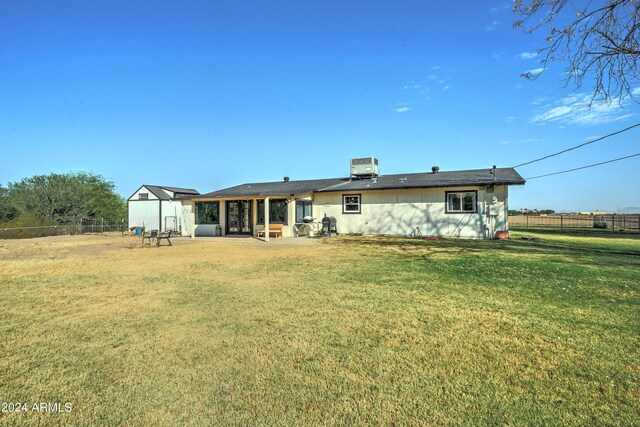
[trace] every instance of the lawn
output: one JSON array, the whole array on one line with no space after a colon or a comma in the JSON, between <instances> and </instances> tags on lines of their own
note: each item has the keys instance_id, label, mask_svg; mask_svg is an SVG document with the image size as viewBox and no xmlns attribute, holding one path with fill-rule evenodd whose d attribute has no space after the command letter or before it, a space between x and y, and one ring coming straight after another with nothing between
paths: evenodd
<instances>
[{"instance_id":1,"label":"lawn","mask_svg":"<svg viewBox=\"0 0 640 427\"><path fill-rule=\"evenodd\" d=\"M176 241L173 247L139 248L133 238L94 236L54 237L0 242L0 401L27 403L27 412L0 414L0 424L13 425L391 425L550 425L634 425L640 417L640 238L592 237L528 233L534 240L520 239L525 233L515 233L509 241L430 240L398 238L340 237L300 244L282 239L266 245L247 238L227 241ZM32 411L34 402L69 404L71 412L55 413Z\"/></svg>"}]
</instances>

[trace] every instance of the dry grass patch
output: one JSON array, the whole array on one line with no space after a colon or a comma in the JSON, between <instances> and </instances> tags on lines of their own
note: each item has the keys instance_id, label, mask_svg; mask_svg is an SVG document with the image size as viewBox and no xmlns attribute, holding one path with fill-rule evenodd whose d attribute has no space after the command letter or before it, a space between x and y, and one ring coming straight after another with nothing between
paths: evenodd
<instances>
[{"instance_id":1,"label":"dry grass patch","mask_svg":"<svg viewBox=\"0 0 640 427\"><path fill-rule=\"evenodd\" d=\"M5 401L73 403L71 414L0 413L0 423L11 425L123 425L176 425L469 424L632 424L638 417L638 266L638 241L628 240L617 246L605 241L539 235L540 240L499 242L340 237L304 244L264 244L255 240L195 241L176 239L173 247L126 249L138 239L93 236L0 242L0 285L3 289L0 326L0 394Z\"/></svg>"}]
</instances>

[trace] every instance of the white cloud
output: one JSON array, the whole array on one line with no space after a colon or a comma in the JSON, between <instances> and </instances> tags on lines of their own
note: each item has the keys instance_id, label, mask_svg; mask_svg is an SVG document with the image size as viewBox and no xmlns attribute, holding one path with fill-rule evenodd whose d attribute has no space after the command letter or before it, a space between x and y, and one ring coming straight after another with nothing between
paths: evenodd
<instances>
[{"instance_id":1,"label":"white cloud","mask_svg":"<svg viewBox=\"0 0 640 427\"><path fill-rule=\"evenodd\" d=\"M554 123L562 125L591 125L611 123L627 119L636 115L617 103L600 103L594 102L590 107L589 104L592 99L590 94L577 94L562 98L558 100L544 104L540 103L534 115L529 122L541 124Z\"/></svg>"},{"instance_id":2,"label":"white cloud","mask_svg":"<svg viewBox=\"0 0 640 427\"><path fill-rule=\"evenodd\" d=\"M430 74L432 75L429 75L428 74L427 79L431 80L435 80L438 79L438 76L434 74Z\"/></svg>"},{"instance_id":3,"label":"white cloud","mask_svg":"<svg viewBox=\"0 0 640 427\"><path fill-rule=\"evenodd\" d=\"M411 108L409 107L397 107L393 109L394 112L401 113L407 112L411 110Z\"/></svg>"},{"instance_id":4,"label":"white cloud","mask_svg":"<svg viewBox=\"0 0 640 427\"><path fill-rule=\"evenodd\" d=\"M493 31L497 30L498 25L500 25L500 21L494 20L485 28L485 31Z\"/></svg>"},{"instance_id":5,"label":"white cloud","mask_svg":"<svg viewBox=\"0 0 640 427\"><path fill-rule=\"evenodd\" d=\"M509 117L506 117L502 120L506 123L511 123L515 121L516 119L516 118L512 116L507 116Z\"/></svg>"},{"instance_id":6,"label":"white cloud","mask_svg":"<svg viewBox=\"0 0 640 427\"><path fill-rule=\"evenodd\" d=\"M513 6L510 2L503 2L491 8L490 7L489 13L492 14L496 14L500 13L504 11L510 11Z\"/></svg>"},{"instance_id":7,"label":"white cloud","mask_svg":"<svg viewBox=\"0 0 640 427\"><path fill-rule=\"evenodd\" d=\"M448 90L450 87L447 85L443 87L443 90Z\"/></svg>"},{"instance_id":8,"label":"white cloud","mask_svg":"<svg viewBox=\"0 0 640 427\"><path fill-rule=\"evenodd\" d=\"M501 58L504 54L504 52L499 51L495 51L491 53L492 60L493 59L497 59Z\"/></svg>"},{"instance_id":9,"label":"white cloud","mask_svg":"<svg viewBox=\"0 0 640 427\"><path fill-rule=\"evenodd\" d=\"M548 103L548 102L552 101L552 98L548 96L536 96L531 102L531 104L536 105L540 105L544 103Z\"/></svg>"},{"instance_id":10,"label":"white cloud","mask_svg":"<svg viewBox=\"0 0 640 427\"><path fill-rule=\"evenodd\" d=\"M631 92L631 95L635 96L640 95L640 87L638 87L634 88Z\"/></svg>"},{"instance_id":11,"label":"white cloud","mask_svg":"<svg viewBox=\"0 0 640 427\"><path fill-rule=\"evenodd\" d=\"M441 69L441 66L437 65L433 66L429 69L432 71L438 70Z\"/></svg>"},{"instance_id":12,"label":"white cloud","mask_svg":"<svg viewBox=\"0 0 640 427\"><path fill-rule=\"evenodd\" d=\"M532 59L538 56L538 53L536 52L523 52L517 55L518 58L525 59L525 60Z\"/></svg>"}]
</instances>

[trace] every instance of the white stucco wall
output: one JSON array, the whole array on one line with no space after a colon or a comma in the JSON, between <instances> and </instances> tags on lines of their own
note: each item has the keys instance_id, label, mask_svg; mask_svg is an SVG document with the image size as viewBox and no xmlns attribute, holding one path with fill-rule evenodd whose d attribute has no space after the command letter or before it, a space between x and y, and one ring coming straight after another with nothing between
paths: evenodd
<instances>
[{"instance_id":1,"label":"white stucco wall","mask_svg":"<svg viewBox=\"0 0 640 427\"><path fill-rule=\"evenodd\" d=\"M292 237L295 220L295 200L312 198L312 215L319 223L325 215L336 217L338 232L371 235L409 235L418 228L423 236L474 238L493 238L496 230L507 230L508 186L496 186L493 193L487 193L486 187L473 187L469 186L431 189L382 190L354 192L310 193L288 198L288 222L283 229L283 236ZM468 191L477 191L477 213L445 213L445 195L447 191L459 192ZM342 196L348 194L361 194L361 214L343 214ZM193 228L196 236L214 236L217 224L194 224ZM226 199L216 199L220 204L220 223L222 234L226 229ZM254 235L265 227L257 224L257 200L252 200L252 218ZM183 201L182 215L195 213L193 201ZM183 225L183 234L191 235L190 226Z\"/></svg>"},{"instance_id":2,"label":"white stucco wall","mask_svg":"<svg viewBox=\"0 0 640 427\"><path fill-rule=\"evenodd\" d=\"M191 201L181 201L181 228L183 236L190 236L194 235L194 216L192 207L193 205Z\"/></svg>"},{"instance_id":3,"label":"white stucco wall","mask_svg":"<svg viewBox=\"0 0 640 427\"><path fill-rule=\"evenodd\" d=\"M495 235L495 230L507 228L506 206L507 194L507 186L497 186L493 194L487 194L485 188L477 187L425 189L386 190L353 192L319 193L313 195L313 216L320 222L325 215L336 217L338 233L346 233L392 235L409 235L418 227L423 236L482 238ZM473 191L477 191L477 213L445 213L445 191ZM348 194L361 194L361 214L343 213L342 196ZM498 215L489 217L489 206L495 206L490 210Z\"/></svg>"}]
</instances>

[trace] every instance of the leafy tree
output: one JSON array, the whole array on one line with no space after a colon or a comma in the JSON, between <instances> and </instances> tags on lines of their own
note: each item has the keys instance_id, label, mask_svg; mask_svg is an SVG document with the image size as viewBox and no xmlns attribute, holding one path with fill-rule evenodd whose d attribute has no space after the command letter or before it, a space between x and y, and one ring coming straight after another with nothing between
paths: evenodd
<instances>
[{"instance_id":1,"label":"leafy tree","mask_svg":"<svg viewBox=\"0 0 640 427\"><path fill-rule=\"evenodd\" d=\"M8 194L8 190L0 184L0 222L5 222L10 221L14 219L18 216L18 213L14 206L11 203Z\"/></svg>"},{"instance_id":2,"label":"leafy tree","mask_svg":"<svg viewBox=\"0 0 640 427\"><path fill-rule=\"evenodd\" d=\"M116 194L114 190L114 184L99 175L81 172L73 174L57 174L41 175L25 178L18 182L8 184L5 197L8 201L8 205L14 209L18 217L34 216L42 220L52 220L58 223L64 223L85 218L103 218L120 219L126 217L126 204L122 197Z\"/></svg>"},{"instance_id":3,"label":"leafy tree","mask_svg":"<svg viewBox=\"0 0 640 427\"><path fill-rule=\"evenodd\" d=\"M514 23L514 27L522 28L526 33L530 33L543 31L548 44L537 51L544 55L541 62L544 70L550 61L559 61L566 64L565 84L573 81L577 89L581 87L585 78L589 76L593 78L593 92L591 103L597 98L606 103L616 98L620 102L628 96L633 97L633 85L640 83L640 72L638 60L640 55L640 0L626 0L586 1L570 2L566 0L514 0L513 12L519 17ZM522 76L532 79L538 78L539 74L526 73Z\"/></svg>"}]
</instances>

